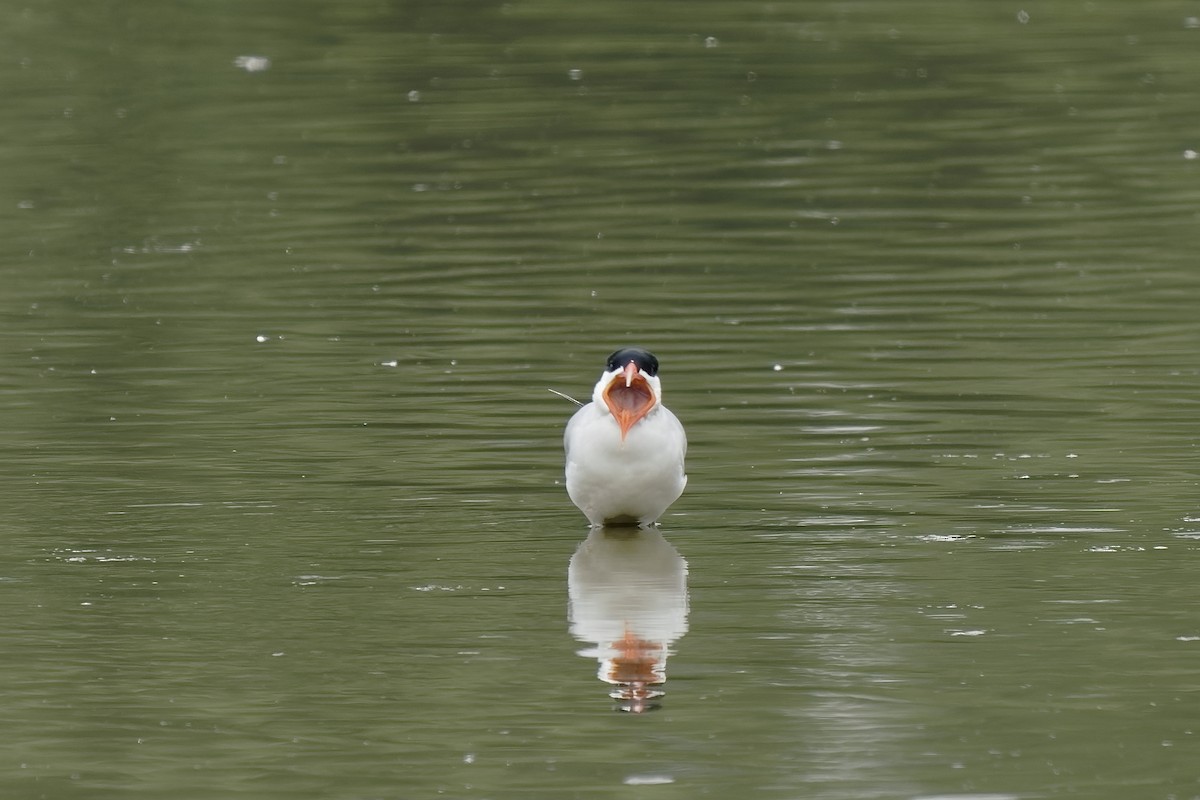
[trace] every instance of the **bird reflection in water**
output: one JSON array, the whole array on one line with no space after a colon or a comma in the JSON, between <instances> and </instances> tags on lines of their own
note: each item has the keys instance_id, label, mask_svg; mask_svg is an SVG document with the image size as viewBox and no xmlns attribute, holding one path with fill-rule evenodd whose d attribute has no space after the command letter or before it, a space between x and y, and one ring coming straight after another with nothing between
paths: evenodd
<instances>
[{"instance_id":1,"label":"bird reflection in water","mask_svg":"<svg viewBox=\"0 0 1200 800\"><path fill-rule=\"evenodd\" d=\"M595 645L578 653L599 660L598 678L614 686L609 695L618 701L618 710L639 713L659 708L671 644L686 633L688 609L686 562L676 549L655 529L594 528L572 556L568 570L569 615L570 631L576 639Z\"/></svg>"}]
</instances>

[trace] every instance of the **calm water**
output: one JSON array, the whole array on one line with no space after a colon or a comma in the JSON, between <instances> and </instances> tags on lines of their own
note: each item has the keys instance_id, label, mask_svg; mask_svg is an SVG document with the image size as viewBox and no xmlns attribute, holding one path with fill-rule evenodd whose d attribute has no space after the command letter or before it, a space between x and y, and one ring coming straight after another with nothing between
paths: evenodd
<instances>
[{"instance_id":1,"label":"calm water","mask_svg":"<svg viewBox=\"0 0 1200 800\"><path fill-rule=\"evenodd\" d=\"M5 798L819 798L1200 798L1200 451L1200 268L1200 19L1175 2L837 2L602 3L7 4L0 132L2 266L0 644L0 787ZM637 341L661 356L666 398L690 432L689 490L654 533L591 536L561 485L561 428L573 407L546 389L586 396L611 348ZM645 677L640 695L610 680Z\"/></svg>"}]
</instances>

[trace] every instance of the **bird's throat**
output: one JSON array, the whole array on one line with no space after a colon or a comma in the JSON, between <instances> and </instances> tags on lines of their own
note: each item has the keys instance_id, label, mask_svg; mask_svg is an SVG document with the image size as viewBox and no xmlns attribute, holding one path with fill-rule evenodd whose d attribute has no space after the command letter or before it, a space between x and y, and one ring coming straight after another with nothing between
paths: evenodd
<instances>
[{"instance_id":1,"label":"bird's throat","mask_svg":"<svg viewBox=\"0 0 1200 800\"><path fill-rule=\"evenodd\" d=\"M633 426L655 407L655 399L651 387L643 378L635 377L627 386L621 375L616 377L604 391L603 397L608 409L620 426L622 441Z\"/></svg>"}]
</instances>

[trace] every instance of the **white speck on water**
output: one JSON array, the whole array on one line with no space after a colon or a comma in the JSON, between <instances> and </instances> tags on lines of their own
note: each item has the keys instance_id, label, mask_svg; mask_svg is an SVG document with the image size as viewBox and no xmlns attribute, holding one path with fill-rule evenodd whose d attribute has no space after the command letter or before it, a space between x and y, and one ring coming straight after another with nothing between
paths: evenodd
<instances>
[{"instance_id":1,"label":"white speck on water","mask_svg":"<svg viewBox=\"0 0 1200 800\"><path fill-rule=\"evenodd\" d=\"M393 368L398 366L398 360L389 360L387 361L380 362L380 366L389 367Z\"/></svg>"},{"instance_id":2,"label":"white speck on water","mask_svg":"<svg viewBox=\"0 0 1200 800\"><path fill-rule=\"evenodd\" d=\"M271 62L269 58L263 56L243 55L235 58L233 64L237 67L249 72L259 72L268 70L271 66Z\"/></svg>"},{"instance_id":3,"label":"white speck on water","mask_svg":"<svg viewBox=\"0 0 1200 800\"><path fill-rule=\"evenodd\" d=\"M278 651L271 653L271 657L281 657L285 655L285 651Z\"/></svg>"},{"instance_id":4,"label":"white speck on water","mask_svg":"<svg viewBox=\"0 0 1200 800\"><path fill-rule=\"evenodd\" d=\"M336 576L327 576L312 574L310 575L300 575L293 579L293 584L299 586L306 587L334 581L342 580Z\"/></svg>"},{"instance_id":5,"label":"white speck on water","mask_svg":"<svg viewBox=\"0 0 1200 800\"><path fill-rule=\"evenodd\" d=\"M676 781L673 776L662 774L648 774L636 775L628 775L623 782L626 785L661 785L672 784Z\"/></svg>"},{"instance_id":6,"label":"white speck on water","mask_svg":"<svg viewBox=\"0 0 1200 800\"><path fill-rule=\"evenodd\" d=\"M273 165L281 166L287 164L289 159L284 155L278 155L272 158Z\"/></svg>"},{"instance_id":7,"label":"white speck on water","mask_svg":"<svg viewBox=\"0 0 1200 800\"><path fill-rule=\"evenodd\" d=\"M1184 27L1190 29L1200 29L1200 17L1186 17L1184 20Z\"/></svg>"},{"instance_id":8,"label":"white speck on water","mask_svg":"<svg viewBox=\"0 0 1200 800\"><path fill-rule=\"evenodd\" d=\"M574 68L569 70L568 71L568 76L570 80L574 81L578 81L582 79L583 75L582 69Z\"/></svg>"},{"instance_id":9,"label":"white speck on water","mask_svg":"<svg viewBox=\"0 0 1200 800\"><path fill-rule=\"evenodd\" d=\"M415 103L421 101L421 95L420 91L416 90L412 90L408 92L407 97L409 101Z\"/></svg>"},{"instance_id":10,"label":"white speck on water","mask_svg":"<svg viewBox=\"0 0 1200 800\"><path fill-rule=\"evenodd\" d=\"M1198 151L1191 149L1185 149L1183 152L1184 159L1189 160L1194 160L1200 157L1200 153Z\"/></svg>"},{"instance_id":11,"label":"white speck on water","mask_svg":"<svg viewBox=\"0 0 1200 800\"><path fill-rule=\"evenodd\" d=\"M1183 635L1175 637L1177 641L1185 642L1200 641L1200 636L1194 636Z\"/></svg>"},{"instance_id":12,"label":"white speck on water","mask_svg":"<svg viewBox=\"0 0 1200 800\"><path fill-rule=\"evenodd\" d=\"M471 753L465 753L462 760L466 764L471 764L475 763L476 758L475 754Z\"/></svg>"},{"instance_id":13,"label":"white speck on water","mask_svg":"<svg viewBox=\"0 0 1200 800\"><path fill-rule=\"evenodd\" d=\"M256 342L260 343L264 343L270 340L270 336L263 334L258 334L255 338Z\"/></svg>"},{"instance_id":14,"label":"white speck on water","mask_svg":"<svg viewBox=\"0 0 1200 800\"><path fill-rule=\"evenodd\" d=\"M783 370L783 366L781 364L777 363L772 366L773 371L774 371L778 372Z\"/></svg>"},{"instance_id":15,"label":"white speck on water","mask_svg":"<svg viewBox=\"0 0 1200 800\"><path fill-rule=\"evenodd\" d=\"M1019 10L1016 16L1017 20L1020 24L1027 24L1030 20L1030 16L1028 12L1024 10Z\"/></svg>"},{"instance_id":16,"label":"white speck on water","mask_svg":"<svg viewBox=\"0 0 1200 800\"><path fill-rule=\"evenodd\" d=\"M30 200L22 200L17 203L17 207L20 209L30 209L34 208L34 203Z\"/></svg>"},{"instance_id":17,"label":"white speck on water","mask_svg":"<svg viewBox=\"0 0 1200 800\"><path fill-rule=\"evenodd\" d=\"M704 43L706 48L715 48L719 46L719 40L715 36L710 36L705 39Z\"/></svg>"},{"instance_id":18,"label":"white speck on water","mask_svg":"<svg viewBox=\"0 0 1200 800\"><path fill-rule=\"evenodd\" d=\"M950 636L963 636L976 637L985 635L988 631L980 629L975 630L959 630L949 631Z\"/></svg>"}]
</instances>

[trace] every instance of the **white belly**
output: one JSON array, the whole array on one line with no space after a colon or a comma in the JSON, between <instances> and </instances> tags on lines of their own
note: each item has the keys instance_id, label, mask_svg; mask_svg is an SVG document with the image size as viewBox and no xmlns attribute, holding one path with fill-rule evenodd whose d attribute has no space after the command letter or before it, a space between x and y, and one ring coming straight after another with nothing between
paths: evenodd
<instances>
[{"instance_id":1,"label":"white belly","mask_svg":"<svg viewBox=\"0 0 1200 800\"><path fill-rule=\"evenodd\" d=\"M664 407L657 407L631 428L623 441L614 418L593 403L582 407L568 423L564 438L566 449L566 483L569 496L595 526L610 523L634 523L648 525L656 521L683 492L687 480L684 470L686 439L682 426L674 414Z\"/></svg>"}]
</instances>

